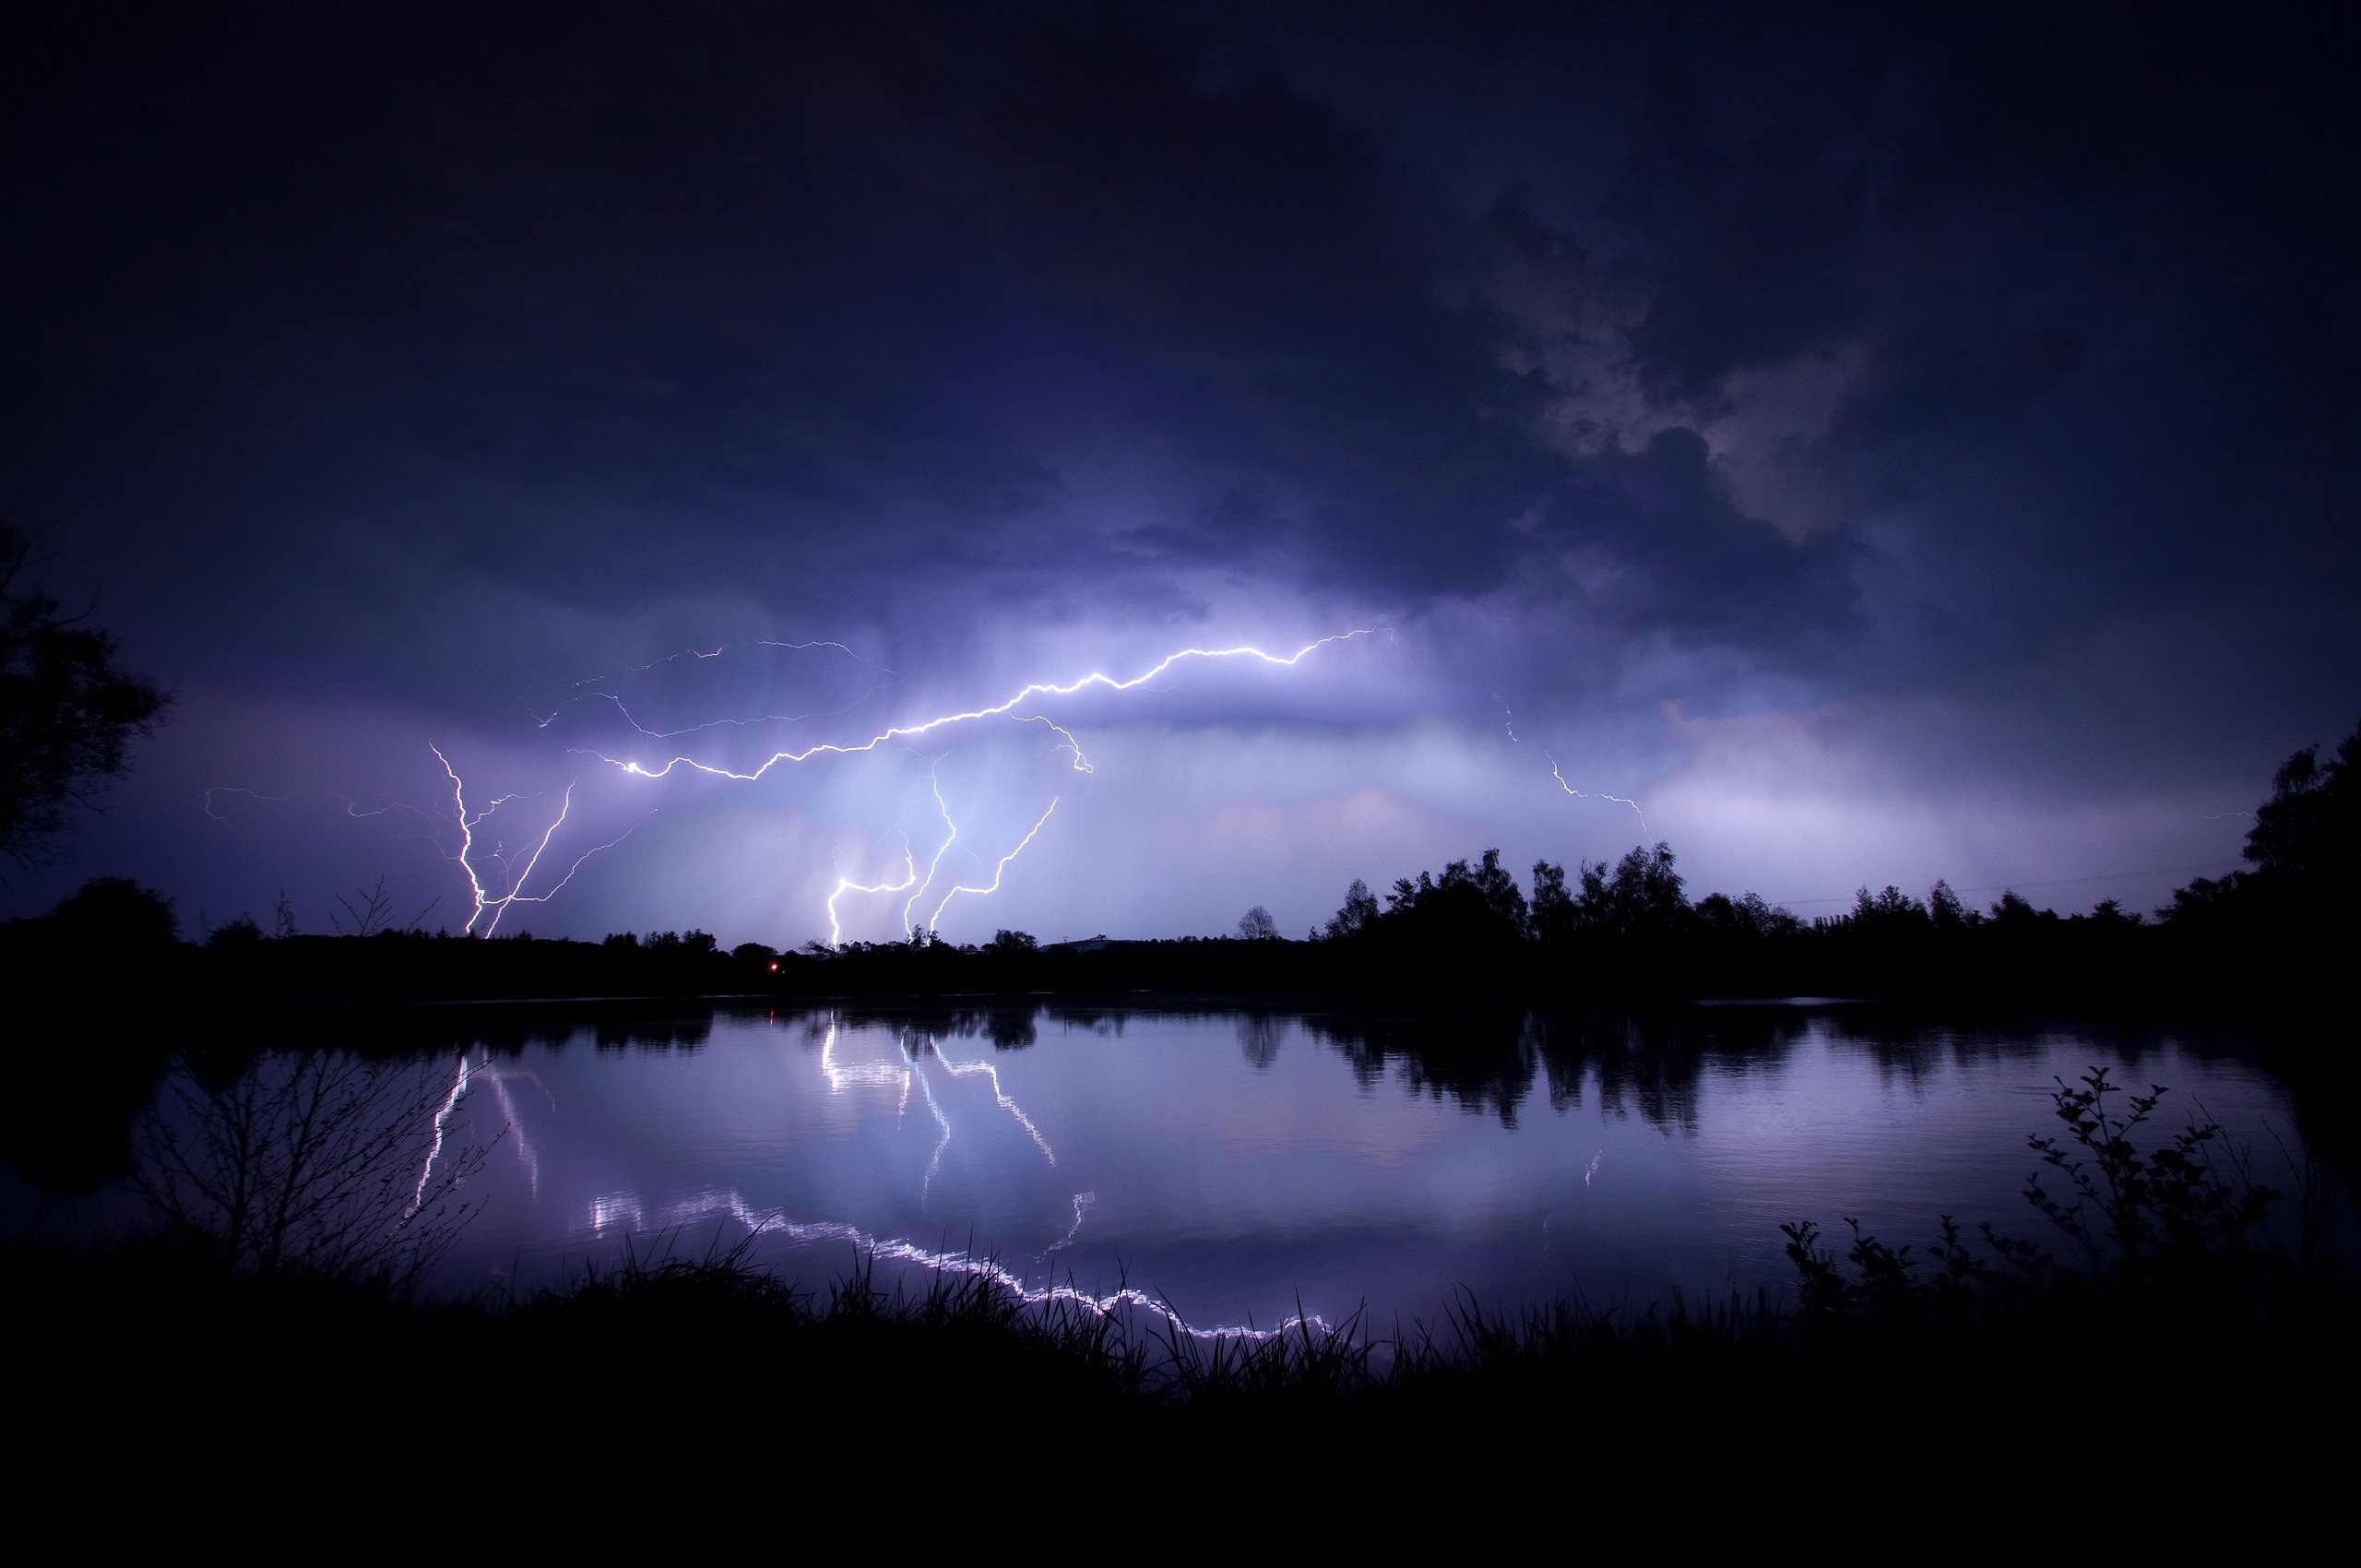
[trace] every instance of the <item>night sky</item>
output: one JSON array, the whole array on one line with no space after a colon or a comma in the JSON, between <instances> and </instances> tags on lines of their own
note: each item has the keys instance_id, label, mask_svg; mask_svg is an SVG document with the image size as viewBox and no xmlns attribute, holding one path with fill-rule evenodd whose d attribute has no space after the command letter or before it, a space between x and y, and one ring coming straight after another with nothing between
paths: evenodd
<instances>
[{"instance_id":1,"label":"night sky","mask_svg":"<svg viewBox=\"0 0 2361 1568\"><path fill-rule=\"evenodd\" d=\"M2361 553L2355 526L2356 173L2343 58L2289 12L2216 13L2201 27L2118 7L910 6L559 6L28 7L1 35L0 510L45 535L47 583L111 629L179 707L50 871L17 879L0 912L35 910L93 873L130 874L175 897L184 935L286 897L306 931L382 873L403 914L458 930L471 912L447 759L480 812L473 861L495 895L566 806L539 868L498 928L553 935L690 926L785 946L826 934L830 890L922 874L956 821L919 919L1040 828L992 893L949 903L945 936L1216 933L1258 902L1299 934L1344 895L1498 844L1518 868L1669 840L1692 891L1752 889L1805 915L1838 912L1859 883L2150 908L2191 876L2227 869L2276 763L2361 719ZM1289 665L1187 659L1137 689L1055 698L742 780L623 772L679 755L736 769L1101 672L1128 681L1183 647L1296 650L1352 631ZM846 894L846 938L894 934L908 894Z\"/></svg>"}]
</instances>

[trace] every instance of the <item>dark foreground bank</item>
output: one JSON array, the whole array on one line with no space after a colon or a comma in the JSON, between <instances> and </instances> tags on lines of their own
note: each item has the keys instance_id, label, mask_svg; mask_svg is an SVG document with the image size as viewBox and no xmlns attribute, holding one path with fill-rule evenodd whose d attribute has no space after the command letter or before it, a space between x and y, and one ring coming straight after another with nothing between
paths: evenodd
<instances>
[{"instance_id":1,"label":"dark foreground bank","mask_svg":"<svg viewBox=\"0 0 2361 1568\"><path fill-rule=\"evenodd\" d=\"M1599 1313L1568 1303L1508 1318L1471 1306L1449 1322L1211 1343L1077 1310L1024 1311L982 1283L945 1283L921 1298L883 1295L860 1271L815 1293L717 1256L633 1265L519 1301L420 1304L353 1282L227 1276L184 1252L141 1246L76 1256L17 1250L6 1258L20 1357L14 1414L61 1455L132 1454L182 1479L416 1473L421 1463L467 1472L474 1488L516 1474L763 1476L795 1487L986 1477L1068 1513L1234 1507L1241 1488L1405 1487L1427 1507L1465 1510L1519 1478L1575 1486L1601 1506L1675 1494L1793 1481L1835 1490L2001 1488L2031 1507L2097 1486L2220 1487L2267 1476L2277 1485L2341 1452L2352 1392L2350 1296L2317 1282L2260 1275L2236 1289L2133 1290L2102 1280L1986 1298L1860 1294Z\"/></svg>"}]
</instances>

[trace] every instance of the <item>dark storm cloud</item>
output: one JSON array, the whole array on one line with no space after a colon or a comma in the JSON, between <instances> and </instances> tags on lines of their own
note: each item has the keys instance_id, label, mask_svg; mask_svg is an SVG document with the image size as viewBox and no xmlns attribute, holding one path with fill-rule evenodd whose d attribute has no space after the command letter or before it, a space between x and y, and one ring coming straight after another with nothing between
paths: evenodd
<instances>
[{"instance_id":1,"label":"dark storm cloud","mask_svg":"<svg viewBox=\"0 0 2361 1568\"><path fill-rule=\"evenodd\" d=\"M1809 645L1848 644L1859 630L1847 573L1852 549L1840 536L1793 543L1736 508L1710 462L1705 441L1692 430L1678 427L1658 432L1643 451L1605 453L1587 461L1551 497L1536 533L1564 551L1570 584L1544 586L1583 593L1584 612L1620 637L1657 637L1677 645L1740 649L1784 648L1797 656Z\"/></svg>"},{"instance_id":2,"label":"dark storm cloud","mask_svg":"<svg viewBox=\"0 0 2361 1568\"><path fill-rule=\"evenodd\" d=\"M750 22L709 18L651 38L623 23L504 14L466 29L270 20L118 53L85 38L46 83L30 199L48 213L50 306L24 343L51 400L21 410L29 426L53 418L60 383L100 403L118 374L133 396L171 404L162 466L237 472L172 501L237 566L310 580L319 533L400 516L404 545L448 568L597 608L725 585L871 611L908 589L911 562L1019 593L1055 561L1051 603L1101 579L1111 598L1186 612L1193 599L1159 576L1212 563L1405 604L1497 588L1523 546L1509 523L1581 475L1534 434L1552 386L1501 360L1508 327L1488 305L1442 299L1437 258L1477 242L1371 137L1266 68L1208 81L1194 46L1106 20ZM1063 471L1073 441L1178 455L1151 522L1109 530L1077 514ZM1639 335L1657 344L1680 307L1667 297ZM103 461L86 423L78 457Z\"/></svg>"},{"instance_id":3,"label":"dark storm cloud","mask_svg":"<svg viewBox=\"0 0 2361 1568\"><path fill-rule=\"evenodd\" d=\"M2070 8L1086 6L340 9L43 10L13 18L0 58L0 197L11 218L0 319L0 506L48 525L149 662L250 692L504 717L586 673L725 637L846 635L895 663L955 667L1010 629L1310 621L1472 628L1453 700L1488 701L1490 665L1655 712L1913 702L2004 773L2094 776L2092 756L2269 759L2345 722L2360 667L2352 365L2361 362L2361 212L2337 56L2287 24Z\"/></svg>"}]
</instances>

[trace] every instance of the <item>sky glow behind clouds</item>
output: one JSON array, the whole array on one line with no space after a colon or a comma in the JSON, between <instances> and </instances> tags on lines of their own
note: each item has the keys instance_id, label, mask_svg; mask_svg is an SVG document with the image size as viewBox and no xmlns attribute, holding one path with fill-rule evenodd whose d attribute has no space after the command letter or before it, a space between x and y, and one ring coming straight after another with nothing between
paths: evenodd
<instances>
[{"instance_id":1,"label":"sky glow behind clouds","mask_svg":"<svg viewBox=\"0 0 2361 1568\"><path fill-rule=\"evenodd\" d=\"M947 934L1217 932L1257 901L1298 932L1373 884L1498 843L1514 863L1614 856L1638 837L1630 811L1558 787L1637 798L1693 885L1830 899L1862 883L2046 884L2058 905L2153 904L2195 864L2226 864L2278 758L2355 721L2354 195L2323 64L2277 39L2120 30L2054 9L1930 20L1454 8L1391 14L1042 7L794 20L690 10L658 32L619 11L336 19L265 7L208 23L14 22L5 193L25 237L7 257L6 509L49 533L53 585L85 596L184 706L60 870L9 895L32 909L89 873L136 874L217 921L287 892L307 924L378 871L457 927L466 886L414 817L355 819L331 799L447 806L430 742L489 792L575 790L583 847L632 826L557 902L512 914L543 935L692 925L784 944L824 933L827 890L896 868L936 764L980 853L1062 803L994 897L955 902ZM578 680L728 643L837 641L860 655L762 650L635 679L646 728L812 712L803 722L698 733L699 755L740 760L995 702L1029 683L1133 672L1184 646L1277 648L1370 625L1388 632L1282 671L1200 671L1043 710L1080 737L1097 769L1078 781L1042 727L983 726L758 784L626 779L569 748L631 734L608 703L564 703ZM211 785L300 799L201 810Z\"/></svg>"}]
</instances>

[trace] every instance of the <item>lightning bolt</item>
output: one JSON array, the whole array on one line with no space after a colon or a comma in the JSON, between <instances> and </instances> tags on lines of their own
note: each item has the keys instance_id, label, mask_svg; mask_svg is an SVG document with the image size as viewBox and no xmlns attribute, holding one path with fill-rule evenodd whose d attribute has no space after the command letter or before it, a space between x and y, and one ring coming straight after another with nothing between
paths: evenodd
<instances>
[{"instance_id":1,"label":"lightning bolt","mask_svg":"<svg viewBox=\"0 0 2361 1568\"><path fill-rule=\"evenodd\" d=\"M905 1052L906 1066L898 1069L887 1064L872 1063L847 1066L838 1064L834 1058L838 1027L832 1021L823 1039L820 1055L821 1069L832 1093L840 1094L850 1086L883 1087L900 1087L906 1096L912 1067Z\"/></svg>"},{"instance_id":2,"label":"lightning bolt","mask_svg":"<svg viewBox=\"0 0 2361 1568\"><path fill-rule=\"evenodd\" d=\"M907 891L918 884L914 855L906 837L905 841L906 876L902 882L894 884L859 885L840 873L837 885L826 901L830 928L830 946L841 945L842 936L836 900L847 892L873 894Z\"/></svg>"},{"instance_id":3,"label":"lightning bolt","mask_svg":"<svg viewBox=\"0 0 2361 1568\"><path fill-rule=\"evenodd\" d=\"M898 1070L889 1064L843 1066L834 1061L838 1027L832 1021L823 1040L820 1056L822 1073L831 1092L840 1094L851 1087L899 1088L906 1107L909 1089L915 1083L942 1132L922 1182L920 1198L923 1206L943 1154L953 1138L953 1125L933 1093L923 1064L905 1039L896 1042L903 1063ZM930 1043L925 1050L955 1078L980 1075L988 1080L996 1108L1007 1112L1053 1168L1059 1163L1053 1148L1030 1117L1005 1090L993 1065L987 1061L957 1062L948 1057L937 1043Z\"/></svg>"},{"instance_id":4,"label":"lightning bolt","mask_svg":"<svg viewBox=\"0 0 2361 1568\"><path fill-rule=\"evenodd\" d=\"M1042 1253L1038 1258L1045 1260L1069 1246L1084 1223L1086 1210L1096 1200L1095 1191L1073 1194L1074 1220L1067 1232Z\"/></svg>"},{"instance_id":5,"label":"lightning bolt","mask_svg":"<svg viewBox=\"0 0 2361 1568\"><path fill-rule=\"evenodd\" d=\"M939 1275L976 1278L1028 1309L1065 1304L1107 1319L1135 1308L1161 1317L1173 1332L1201 1343L1239 1340L1263 1342L1308 1330L1324 1336L1336 1332L1321 1314L1297 1313L1269 1329L1248 1324L1200 1327L1190 1324L1165 1301L1130 1286L1106 1294L1092 1294L1071 1285L1033 1287L989 1254L931 1249L903 1239L878 1237L840 1221L794 1222L777 1210L756 1210L735 1191L702 1193L660 1211L658 1229L682 1229L716 1214L726 1214L745 1228L751 1237L777 1236L798 1245L825 1241L848 1243L874 1259L919 1266ZM602 1236L611 1229L648 1229L648 1214L632 1194L613 1194L594 1200L588 1212L593 1231Z\"/></svg>"},{"instance_id":6,"label":"lightning bolt","mask_svg":"<svg viewBox=\"0 0 2361 1568\"><path fill-rule=\"evenodd\" d=\"M448 1122L470 1084L470 1070L464 1052L458 1059L454 1082L433 1118L431 1142L414 1191L412 1203L404 1211L404 1219L414 1217L422 1206L432 1170L443 1153Z\"/></svg>"},{"instance_id":7,"label":"lightning bolt","mask_svg":"<svg viewBox=\"0 0 2361 1568\"><path fill-rule=\"evenodd\" d=\"M930 767L931 791L945 828L945 837L932 853L928 871L922 879L916 871L914 849L905 836L905 876L900 882L859 885L841 874L826 903L830 924L830 945L841 945L843 938L837 899L846 893L881 894L908 892L900 920L901 931L915 932L910 917L915 905L932 887L944 856L958 839L959 830L943 796L937 768ZM955 883L928 916L925 928L930 933L937 930L944 910L960 893L988 895L998 891L1006 869L1034 839L1058 805L1060 798L1053 798L1048 808L1014 849L997 861L990 883L979 886Z\"/></svg>"},{"instance_id":8,"label":"lightning bolt","mask_svg":"<svg viewBox=\"0 0 2361 1568\"><path fill-rule=\"evenodd\" d=\"M827 1242L848 1243L873 1259L921 1267L938 1275L978 1279L1027 1308L1068 1305L1107 1319L1134 1309L1162 1317L1172 1332L1202 1344L1229 1340L1265 1341L1305 1330L1324 1336L1335 1332L1321 1314L1297 1313L1269 1329L1248 1324L1201 1327L1189 1324L1168 1302L1133 1287L1097 1295L1070 1285L1032 1286L988 1254L927 1248L907 1239L877 1236L843 1222L791 1222L779 1209L757 1210L735 1190L703 1192L653 1214L633 1192L601 1194L587 1205L591 1232L602 1238L611 1231L679 1230L717 1214L728 1215L753 1237L777 1236L796 1245ZM819 1064L833 1093L856 1086L888 1087L915 1076L924 1087L925 1073L905 1045L900 1046L904 1065L837 1063L834 1058L839 1027L832 1020L823 1039ZM996 1101L1020 1122L1054 1164L1044 1139L1004 1093L989 1063L954 1063L933 1052L956 1075L983 1072L991 1077ZM1074 1194L1074 1221L1063 1237L1042 1255L1049 1257L1071 1244L1097 1194ZM952 1131L930 1088L925 1095L944 1134L933 1157L937 1163ZM437 1121L437 1134L466 1084L468 1067L462 1058L461 1075Z\"/></svg>"},{"instance_id":9,"label":"lightning bolt","mask_svg":"<svg viewBox=\"0 0 2361 1568\"><path fill-rule=\"evenodd\" d=\"M1577 789L1564 778L1552 756L1545 751L1545 757L1550 761L1552 777L1558 781L1566 794L1577 798L1601 800L1629 805L1638 818L1643 835L1647 830L1644 815L1636 801L1608 794L1587 792Z\"/></svg>"},{"instance_id":10,"label":"lightning bolt","mask_svg":"<svg viewBox=\"0 0 2361 1568\"><path fill-rule=\"evenodd\" d=\"M635 778L664 778L679 768L742 782L757 781L777 766L799 765L824 756L851 756L962 724L1002 719L1046 727L1080 774L1096 771L1076 733L1044 712L1020 710L1094 689L1121 694L1145 686L1184 662L1240 659L1282 668L1292 667L1323 647L1376 635L1381 627L1363 627L1314 639L1290 653L1274 653L1253 646L1182 648L1128 678L1096 670L1066 682L1031 682L1000 702L896 725L858 742L831 742L776 753L746 772L680 753L657 765L608 755L596 750L568 748ZM548 902L565 887L587 860L624 841L640 823L574 857L552 883L538 891L528 891L570 815L575 780L565 787L559 808L516 866L499 843L485 849L477 831L503 807L532 795L504 794L476 809L469 802L467 787L446 753L429 745L451 783L453 817L458 828L458 849L447 850L435 817L399 802L366 811L344 796L347 814L358 817L408 811L436 830L437 845L466 876L471 906L463 931L491 936L514 904ZM753 719L721 719L675 731L656 731L641 723L612 687L630 677L683 659L706 662L727 655L731 644L687 648L612 677L593 677L574 683L578 692L547 715L532 714L537 726L547 730L572 703L598 700L611 703L635 731L653 741L728 726L742 727L822 716L774 714ZM838 900L847 894L908 893L901 914L905 930L960 834L934 774L933 792L947 832L922 879L916 871L914 849L906 836L904 880L862 885L841 873L826 902L832 946L843 941ZM959 895L988 896L999 890L1008 867L1040 832L1060 802L1055 797L1022 839L995 863L989 884L955 883L934 905L925 925L933 932ZM891 677L895 674L838 641L762 641L754 645L786 650L834 649ZM203 798L207 815L226 823L216 798L234 794L266 802L295 799L219 786ZM880 689L872 684L840 713Z\"/></svg>"},{"instance_id":11,"label":"lightning bolt","mask_svg":"<svg viewBox=\"0 0 2361 1568\"><path fill-rule=\"evenodd\" d=\"M521 1122L506 1083L512 1073L492 1067L488 1054L475 1070L475 1077L490 1084L508 1126L521 1129ZM530 1196L536 1206L539 1201L540 1170L537 1151L531 1140L519 1130L516 1144L519 1160L526 1170ZM533 1073L522 1071L516 1074L541 1089L555 1112L554 1097Z\"/></svg>"},{"instance_id":12,"label":"lightning bolt","mask_svg":"<svg viewBox=\"0 0 2361 1568\"><path fill-rule=\"evenodd\" d=\"M529 1190L536 1203L540 1193L540 1165L532 1141L522 1130L522 1121L505 1084L510 1076L518 1076L540 1088L554 1112L555 1098L535 1074L526 1070L505 1071L493 1067L488 1053L481 1062L471 1066L463 1052L457 1060L455 1080L432 1119L433 1134L405 1218L414 1216L421 1206L433 1169L443 1154L448 1121L471 1087L478 1082L490 1083L506 1121L505 1125L517 1133L516 1144L520 1161L526 1167Z\"/></svg>"},{"instance_id":13,"label":"lightning bolt","mask_svg":"<svg viewBox=\"0 0 2361 1568\"><path fill-rule=\"evenodd\" d=\"M996 863L991 884L981 887L955 885L936 907L928 921L929 932L935 930L944 911L955 897L963 892L982 895L997 892L1006 868L1030 843L1055 811L1060 800L1054 797L1049 806L1016 846Z\"/></svg>"},{"instance_id":14,"label":"lightning bolt","mask_svg":"<svg viewBox=\"0 0 2361 1568\"><path fill-rule=\"evenodd\" d=\"M946 836L934 853L925 878L913 891L904 906L898 927L905 932L911 930L910 913L917 901L932 885L944 855L957 840L958 830L941 791L938 760L930 766L930 781L934 800L946 829ZM931 921L929 930L934 929Z\"/></svg>"},{"instance_id":15,"label":"lightning bolt","mask_svg":"<svg viewBox=\"0 0 2361 1568\"><path fill-rule=\"evenodd\" d=\"M1169 655L1139 675L1121 680L1096 671L1067 683L1033 683L1003 702L887 729L862 742L848 743L823 742L799 751L779 751L747 773L677 754L658 766L587 753L631 775L660 779L680 766L747 783L759 779L778 765L799 765L820 755L850 755L869 752L890 742L916 738L953 725L1012 716L1029 723L1041 716L1014 714L1015 709L1041 697L1070 696L1097 686L1116 693L1138 688L1186 659L1252 659L1274 666L1291 667L1320 647L1373 634L1376 628L1362 628L1314 640L1290 655L1276 655L1248 646L1219 649L1186 648ZM1088 773L1095 771L1072 733L1050 723L1074 751L1074 771Z\"/></svg>"},{"instance_id":16,"label":"lightning bolt","mask_svg":"<svg viewBox=\"0 0 2361 1568\"><path fill-rule=\"evenodd\" d=\"M1647 831L1644 815L1636 801L1608 794L1589 792L1575 789L1563 776L1551 754L1545 750L1545 758L1549 761L1552 777L1567 795L1574 798L1600 800L1628 805L1638 818L1643 834ZM1501 707L1506 733L1513 743L1522 743L1514 730L1513 713L1505 700L1495 691L1492 697Z\"/></svg>"},{"instance_id":17,"label":"lightning bolt","mask_svg":"<svg viewBox=\"0 0 2361 1568\"><path fill-rule=\"evenodd\" d=\"M491 895L475 862L475 829L492 815L500 806L523 797L514 794L495 798L480 812L471 814L467 803L466 787L446 756L436 746L429 746L453 784L454 807L461 836L460 849L451 859L461 868L469 882L473 907L462 931L470 934L488 909L492 914L483 934L492 935L509 908L516 903L546 903L563 889L588 859L627 838L639 824L635 824L615 838L589 849L575 858L560 879L543 894L528 895L523 890L570 811L573 784L567 786L559 810L527 859L523 869L508 881L506 894ZM508 864L496 847L492 852L505 873Z\"/></svg>"},{"instance_id":18,"label":"lightning bolt","mask_svg":"<svg viewBox=\"0 0 2361 1568\"><path fill-rule=\"evenodd\" d=\"M1053 1169L1058 1163L1057 1157L1047 1140L1020 1107L1003 1092L995 1066L982 1060L965 1063L955 1063L944 1055L939 1043L932 1046L932 1054L954 1077L962 1077L981 1074L989 1079L994 1099L999 1108L1005 1110L1025 1131Z\"/></svg>"},{"instance_id":19,"label":"lightning bolt","mask_svg":"<svg viewBox=\"0 0 2361 1568\"><path fill-rule=\"evenodd\" d=\"M931 1184L939 1170L941 1161L954 1136L952 1125L933 1096L931 1084L918 1063L905 1044L899 1046L913 1078L920 1089L929 1110L940 1127L942 1135L933 1151L922 1180L919 1199L921 1210L925 1209L931 1201Z\"/></svg>"}]
</instances>

